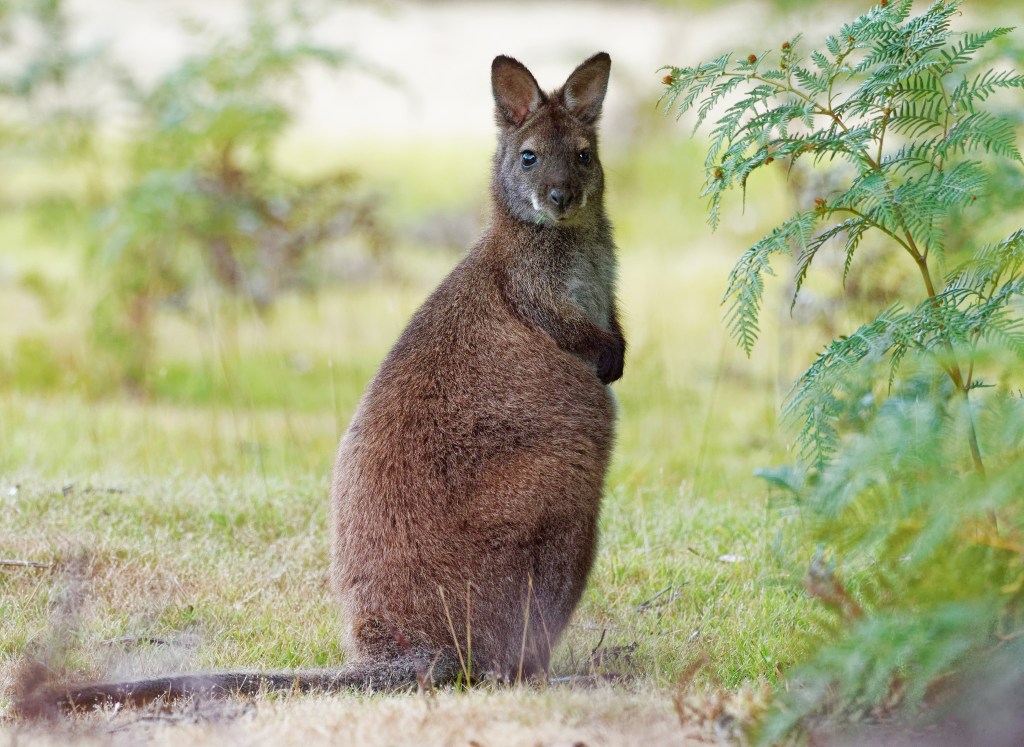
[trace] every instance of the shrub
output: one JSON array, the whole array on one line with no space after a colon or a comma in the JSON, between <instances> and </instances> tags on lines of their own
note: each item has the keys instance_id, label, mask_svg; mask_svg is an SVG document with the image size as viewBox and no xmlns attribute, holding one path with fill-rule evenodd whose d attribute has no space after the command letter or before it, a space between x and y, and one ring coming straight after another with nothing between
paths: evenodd
<instances>
[{"instance_id":1,"label":"shrub","mask_svg":"<svg viewBox=\"0 0 1024 747\"><path fill-rule=\"evenodd\" d=\"M390 238L378 217L377 201L361 191L356 173L338 168L304 180L291 175L275 158L275 151L294 118L294 105L286 98L312 64L336 68L352 62L343 49L313 42L315 25L330 6L285 0L249 0L242 29L220 34L192 22L193 52L152 83L142 84L130 71L113 63L102 46L84 47L77 42L63 0L0 0L0 40L12 53L0 68L0 164L23 176L0 207L32 213L76 243L90 243L90 269L96 271L91 341L108 355L96 358L95 365L136 389L145 388L154 350L154 323L160 309L194 310L189 297L204 286L262 314L284 291L313 289L324 276L323 254L333 247L346 254L362 251L375 263L383 262Z\"/></svg>"},{"instance_id":2,"label":"shrub","mask_svg":"<svg viewBox=\"0 0 1024 747\"><path fill-rule=\"evenodd\" d=\"M985 245L973 220L1000 227L1012 219L991 194L991 173L1020 182L1021 160L1014 121L997 109L1001 98L1024 88L1024 77L999 57L982 58L1011 28L965 33L952 31L960 3L938 1L917 17L906 1L880 4L827 37L822 48L803 53L800 36L784 41L777 52L723 56L697 66L666 68L664 102L681 115L693 109L698 127L716 113L705 167L710 224L717 227L722 196L732 188L744 189L753 171L808 162L828 172L836 187L815 197L741 255L729 277L724 302L730 333L749 354L757 339L766 276L776 255L796 256L795 303L819 253L838 246L844 282L865 239L878 240L885 251L909 261L920 281L920 296L876 311L875 319L829 344L793 385L784 410L798 435L801 464L762 473L793 498L801 521L793 525L820 548L808 571L807 589L835 612L836 629L822 632L818 654L792 674L789 690L766 729L765 740L779 739L825 715L912 713L937 682L1024 624L1021 603L1024 592L1024 408L1018 391L1024 342L1024 229Z\"/></svg>"},{"instance_id":3,"label":"shrub","mask_svg":"<svg viewBox=\"0 0 1024 747\"><path fill-rule=\"evenodd\" d=\"M310 63L336 67L349 62L345 51L311 42L314 18L300 12L298 4L251 3L243 32L230 36L198 30L202 50L184 59L147 90L129 81L128 90L139 115L129 150L128 184L106 211L97 257L108 272L110 289L93 318L96 339L121 360L128 382L141 385L151 356L153 315L160 304L187 305L189 293L204 280L261 312L269 307L284 289L313 287L322 273L316 260L324 247L354 233L376 255L385 249L388 237L378 221L374 202L358 192L356 174L340 169L311 180L297 180L275 164L274 151L294 115L280 91L296 84Z\"/></svg>"}]
</instances>

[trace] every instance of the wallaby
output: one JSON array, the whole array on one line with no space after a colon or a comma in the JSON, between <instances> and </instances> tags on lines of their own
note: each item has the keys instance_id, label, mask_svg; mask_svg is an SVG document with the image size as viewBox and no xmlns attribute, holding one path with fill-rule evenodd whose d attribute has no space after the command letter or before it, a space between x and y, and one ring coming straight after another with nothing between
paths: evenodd
<instances>
[{"instance_id":1,"label":"wallaby","mask_svg":"<svg viewBox=\"0 0 1024 747\"><path fill-rule=\"evenodd\" d=\"M331 491L333 540L331 578L342 605L349 664L337 671L294 673L209 673L58 689L24 698L23 707L86 707L109 700L132 703L187 694L254 693L262 689L335 690L353 688L391 689L484 676L515 680L546 675L554 648L581 596L594 559L600 501L613 439L615 407L608 385L622 376L625 346L615 301L616 259L610 224L604 211L604 183L596 130L609 78L611 57L601 52L582 63L559 90L545 95L528 69L514 58L498 56L491 67L499 137L493 164L491 224L483 236L415 314L368 387L338 448Z\"/></svg>"}]
</instances>

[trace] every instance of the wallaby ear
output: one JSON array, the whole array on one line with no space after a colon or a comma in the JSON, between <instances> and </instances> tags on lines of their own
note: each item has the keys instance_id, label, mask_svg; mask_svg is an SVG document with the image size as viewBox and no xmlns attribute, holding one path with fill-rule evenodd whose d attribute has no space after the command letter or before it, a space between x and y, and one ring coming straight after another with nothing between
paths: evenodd
<instances>
[{"instance_id":1,"label":"wallaby ear","mask_svg":"<svg viewBox=\"0 0 1024 747\"><path fill-rule=\"evenodd\" d=\"M494 59L492 65L492 88L496 106L496 116L499 126L518 126L543 103L545 97L532 74L522 63L510 57L502 55Z\"/></svg>"},{"instance_id":2,"label":"wallaby ear","mask_svg":"<svg viewBox=\"0 0 1024 747\"><path fill-rule=\"evenodd\" d=\"M574 116L588 124L594 123L599 117L607 89L610 71L611 59L607 53L601 52L591 57L578 66L568 78L560 93L564 105Z\"/></svg>"}]
</instances>

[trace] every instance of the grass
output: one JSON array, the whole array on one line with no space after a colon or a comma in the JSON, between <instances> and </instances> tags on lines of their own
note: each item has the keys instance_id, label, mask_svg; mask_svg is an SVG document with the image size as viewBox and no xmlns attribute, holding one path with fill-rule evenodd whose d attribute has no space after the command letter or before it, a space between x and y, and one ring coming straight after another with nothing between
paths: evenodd
<instances>
[{"instance_id":1,"label":"grass","mask_svg":"<svg viewBox=\"0 0 1024 747\"><path fill-rule=\"evenodd\" d=\"M45 267L19 254L3 283L2 302L13 323L0 336L0 556L48 563L45 567L0 567L0 713L9 706L20 663L27 652L45 653L52 663L82 678L151 674L171 669L331 667L343 660L337 634L341 623L326 584L328 475L336 443L369 377L407 318L456 258L400 247L396 279L287 299L266 319L232 311L236 324L192 325L168 312L160 319L158 365L150 382L150 398L134 399L90 382L89 348L82 342L88 285L72 280L71 300L50 311L22 280L27 272L44 273L43 284L75 278L75 258L65 256L47 281ZM770 218L738 214L713 239L702 226L701 206L692 197L698 187L679 174L698 174L699 147L632 145L628 162L622 154L608 154L611 211L619 227L622 302L630 349L625 378L614 387L620 404L618 443L607 489L600 534L603 537L588 591L556 657L555 670L573 671L597 648L628 653L607 665L636 675L634 685L599 696L617 704L619 718L645 719L639 701L663 714L650 722L661 729L668 700L682 674L703 660L693 686L735 689L752 680L773 682L802 652L817 615L794 576L812 548L790 547L784 515L751 472L790 459L787 437L775 420L793 361L808 356L814 337L769 329L751 361L727 340L718 305L726 272L753 232ZM508 711L548 713L580 707L574 693L490 693ZM400 198L400 212L409 221L430 212L429 190L421 186ZM467 172L458 184L470 205L481 175ZM477 695L462 702L441 698L445 708L474 711ZM434 178L429 161L412 161L423 173L420 185ZM335 708L344 713L359 698L344 699ZM0 232L25 229L2 222Z\"/></svg>"},{"instance_id":2,"label":"grass","mask_svg":"<svg viewBox=\"0 0 1024 747\"><path fill-rule=\"evenodd\" d=\"M688 730L693 738L681 730L671 701L655 692L625 694L608 688L590 692L514 691L497 692L439 693L431 697L403 698L360 697L342 698L312 698L262 701L258 709L224 708L196 723L194 719L153 719L122 731L74 732L76 745L134 745L142 741L156 745L196 744L201 745L243 744L248 745L305 744L401 745L414 744L481 745L675 744L684 747L702 744L695 729ZM67 744L67 733L27 731L21 732L17 745L37 747Z\"/></svg>"}]
</instances>

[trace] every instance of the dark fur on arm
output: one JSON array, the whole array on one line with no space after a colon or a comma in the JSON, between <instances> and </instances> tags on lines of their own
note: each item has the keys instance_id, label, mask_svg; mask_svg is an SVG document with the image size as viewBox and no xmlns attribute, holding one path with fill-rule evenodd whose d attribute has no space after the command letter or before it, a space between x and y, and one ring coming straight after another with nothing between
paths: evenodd
<instances>
[{"instance_id":1,"label":"dark fur on arm","mask_svg":"<svg viewBox=\"0 0 1024 747\"><path fill-rule=\"evenodd\" d=\"M511 292L508 283L500 283L503 297L513 311L527 323L542 330L550 336L560 348L575 355L595 367L599 379L606 385L620 379L623 373L626 343L614 309L610 318L611 331L602 329L571 304L560 304L558 308L535 297L524 299Z\"/></svg>"},{"instance_id":2,"label":"dark fur on arm","mask_svg":"<svg viewBox=\"0 0 1024 747\"><path fill-rule=\"evenodd\" d=\"M619 322L617 309L613 303L610 318L610 325L611 333L617 344L612 348L608 357L603 360L599 358L597 368L599 377L603 383L609 384L621 378L623 374L626 348L626 341Z\"/></svg>"}]
</instances>

